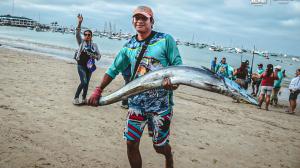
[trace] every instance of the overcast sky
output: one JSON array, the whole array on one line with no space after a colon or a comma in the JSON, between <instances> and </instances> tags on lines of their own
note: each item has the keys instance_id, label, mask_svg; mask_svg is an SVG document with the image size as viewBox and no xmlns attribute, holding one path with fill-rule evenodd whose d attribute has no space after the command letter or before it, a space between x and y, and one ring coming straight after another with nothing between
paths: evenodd
<instances>
[{"instance_id":1,"label":"overcast sky","mask_svg":"<svg viewBox=\"0 0 300 168\"><path fill-rule=\"evenodd\" d=\"M103 30L105 22L110 22L116 24L117 30L122 29L121 31L134 32L131 23L131 15L134 8L139 5L148 5L153 9L155 21L155 29L172 35L176 39L192 41L194 33L194 42L201 42L214 43L220 45L242 47L252 49L253 45L262 50L266 50L272 52L281 52L300 56L300 0L295 0L291 1L285 0L288 3L282 3L272 0L267 0L267 4L260 6L255 6L250 3L250 0L156 0L149 1L135 0L32 0L14 0L14 15L19 16L25 16L37 20L43 23L48 23L56 21L61 25L70 26L76 26L76 15L81 12L84 17L84 26L97 28ZM12 8L13 0L0 0L0 14L12 14Z\"/></svg>"}]
</instances>

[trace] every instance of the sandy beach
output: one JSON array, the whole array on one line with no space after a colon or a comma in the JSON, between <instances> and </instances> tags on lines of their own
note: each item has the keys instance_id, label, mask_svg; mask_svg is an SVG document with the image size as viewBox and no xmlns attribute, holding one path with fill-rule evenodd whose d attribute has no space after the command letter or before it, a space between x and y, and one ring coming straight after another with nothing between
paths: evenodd
<instances>
[{"instance_id":1,"label":"sandy beach","mask_svg":"<svg viewBox=\"0 0 300 168\"><path fill-rule=\"evenodd\" d=\"M49 167L68 168L75 168L79 167L88 168L129 168L126 152L126 144L122 137L127 111L120 108L120 103L95 108L87 106L76 107L71 103L79 81L75 62L56 59L52 57L9 49L0 47L0 164L0 168L45 168ZM170 141L174 154L175 168L197 168L201 167L218 168L300 168L300 118L299 105L295 116L284 113L284 107L271 107L270 111L258 110L255 106L242 103L233 103L231 98L217 94L184 86L180 87L175 93L175 100L174 115L172 120ZM143 160L143 168L159 168L164 166L164 157L155 153L151 140L147 135L145 130L140 147ZM91 78L89 94L99 82L106 69L98 68ZM106 95L118 89L124 83L120 75L102 94Z\"/></svg>"}]
</instances>

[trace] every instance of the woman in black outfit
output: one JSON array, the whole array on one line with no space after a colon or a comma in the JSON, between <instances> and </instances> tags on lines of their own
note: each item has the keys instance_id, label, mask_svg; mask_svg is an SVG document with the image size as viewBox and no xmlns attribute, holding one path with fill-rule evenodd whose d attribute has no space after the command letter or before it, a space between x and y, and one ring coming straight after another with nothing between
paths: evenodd
<instances>
[{"instance_id":1,"label":"woman in black outfit","mask_svg":"<svg viewBox=\"0 0 300 168\"><path fill-rule=\"evenodd\" d=\"M75 94L73 102L74 105L78 105L86 103L86 99L88 88L89 83L92 73L95 69L95 65L93 63L89 65L93 65L91 67L87 65L89 64L88 63L94 62L94 59L99 60L101 57L100 53L98 49L97 44L92 42L92 31L90 30L86 30L83 32L84 36L83 40L80 34L81 32L81 24L83 20L82 14L81 16L79 13L78 18L78 25L76 29L76 37L79 48L75 56L75 58L77 62L77 68L80 79L80 83ZM82 99L83 100L79 101L79 96L82 90L83 90Z\"/></svg>"}]
</instances>

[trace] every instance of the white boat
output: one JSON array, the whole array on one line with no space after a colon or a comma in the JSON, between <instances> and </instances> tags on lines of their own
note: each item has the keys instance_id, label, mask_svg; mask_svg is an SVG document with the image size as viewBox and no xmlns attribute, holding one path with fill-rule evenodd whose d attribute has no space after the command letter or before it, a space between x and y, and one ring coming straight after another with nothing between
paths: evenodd
<instances>
[{"instance_id":1,"label":"white boat","mask_svg":"<svg viewBox=\"0 0 300 168\"><path fill-rule=\"evenodd\" d=\"M292 56L292 60L296 62L299 62L300 60L300 59L293 57Z\"/></svg>"},{"instance_id":2,"label":"white boat","mask_svg":"<svg viewBox=\"0 0 300 168\"><path fill-rule=\"evenodd\" d=\"M235 48L236 53L243 53L242 49L238 48Z\"/></svg>"},{"instance_id":3,"label":"white boat","mask_svg":"<svg viewBox=\"0 0 300 168\"><path fill-rule=\"evenodd\" d=\"M223 51L222 47L218 47L218 46L211 45L209 48L209 50L214 51L220 52Z\"/></svg>"}]
</instances>

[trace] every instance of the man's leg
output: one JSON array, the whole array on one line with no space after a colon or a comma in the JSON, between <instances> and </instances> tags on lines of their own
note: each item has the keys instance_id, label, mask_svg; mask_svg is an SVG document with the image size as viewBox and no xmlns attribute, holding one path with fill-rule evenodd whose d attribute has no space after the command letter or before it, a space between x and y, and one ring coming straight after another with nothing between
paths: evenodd
<instances>
[{"instance_id":1,"label":"man's leg","mask_svg":"<svg viewBox=\"0 0 300 168\"><path fill-rule=\"evenodd\" d=\"M165 161L165 167L168 168L173 168L173 157L171 149L171 146L168 144L165 145L160 147L158 146L153 145L153 146L157 153L162 154L164 155L166 160Z\"/></svg>"},{"instance_id":2,"label":"man's leg","mask_svg":"<svg viewBox=\"0 0 300 168\"><path fill-rule=\"evenodd\" d=\"M291 91L289 98L290 107L289 108L289 113L294 113L296 108L297 103L296 105L296 103L298 94L296 93L292 93Z\"/></svg>"},{"instance_id":3,"label":"man's leg","mask_svg":"<svg viewBox=\"0 0 300 168\"><path fill-rule=\"evenodd\" d=\"M173 111L172 113L172 109L167 109L166 111L158 113L153 113L152 117L148 120L148 131L150 136L152 136L153 144L153 146L157 153L162 154L165 156L165 167L168 168L173 168L173 159L171 150L171 146L169 144L169 139L170 127Z\"/></svg>"},{"instance_id":4,"label":"man's leg","mask_svg":"<svg viewBox=\"0 0 300 168\"><path fill-rule=\"evenodd\" d=\"M294 113L295 111L296 105L296 101L294 100L290 100L290 113Z\"/></svg>"},{"instance_id":5,"label":"man's leg","mask_svg":"<svg viewBox=\"0 0 300 168\"><path fill-rule=\"evenodd\" d=\"M257 81L256 84L256 89L255 96L258 94L260 85L261 82Z\"/></svg>"},{"instance_id":6,"label":"man's leg","mask_svg":"<svg viewBox=\"0 0 300 168\"><path fill-rule=\"evenodd\" d=\"M131 168L142 168L142 160L139 149L139 140L138 142L136 141L128 141L127 139L127 153L129 161Z\"/></svg>"},{"instance_id":7,"label":"man's leg","mask_svg":"<svg viewBox=\"0 0 300 168\"><path fill-rule=\"evenodd\" d=\"M273 88L272 91L270 98L270 104L273 105L274 98L275 88Z\"/></svg>"},{"instance_id":8,"label":"man's leg","mask_svg":"<svg viewBox=\"0 0 300 168\"><path fill-rule=\"evenodd\" d=\"M278 95L280 88L275 88L274 96L273 97L274 105L277 105L278 103Z\"/></svg>"},{"instance_id":9,"label":"man's leg","mask_svg":"<svg viewBox=\"0 0 300 168\"><path fill-rule=\"evenodd\" d=\"M295 111L297 103L296 100L297 102L297 98L298 94L296 93L291 93L289 100L290 104L290 111L288 112L293 113L295 113Z\"/></svg>"},{"instance_id":10,"label":"man's leg","mask_svg":"<svg viewBox=\"0 0 300 168\"><path fill-rule=\"evenodd\" d=\"M146 118L145 116L140 110L136 109L129 109L128 112L125 128L124 133L124 137L126 141L127 145L127 153L129 161L131 168L141 168L142 166L142 161L139 149L139 145L141 136L142 136L143 130L146 124Z\"/></svg>"},{"instance_id":11,"label":"man's leg","mask_svg":"<svg viewBox=\"0 0 300 168\"><path fill-rule=\"evenodd\" d=\"M260 109L261 107L261 106L264 100L265 94L263 93L261 93L259 97L259 104L258 105Z\"/></svg>"},{"instance_id":12,"label":"man's leg","mask_svg":"<svg viewBox=\"0 0 300 168\"><path fill-rule=\"evenodd\" d=\"M250 94L255 95L255 88L256 84L253 80L252 85L252 93Z\"/></svg>"},{"instance_id":13,"label":"man's leg","mask_svg":"<svg viewBox=\"0 0 300 168\"><path fill-rule=\"evenodd\" d=\"M265 106L267 111L268 110L270 109L268 108L270 103L270 94L268 95L267 93L266 98L266 106Z\"/></svg>"}]
</instances>

